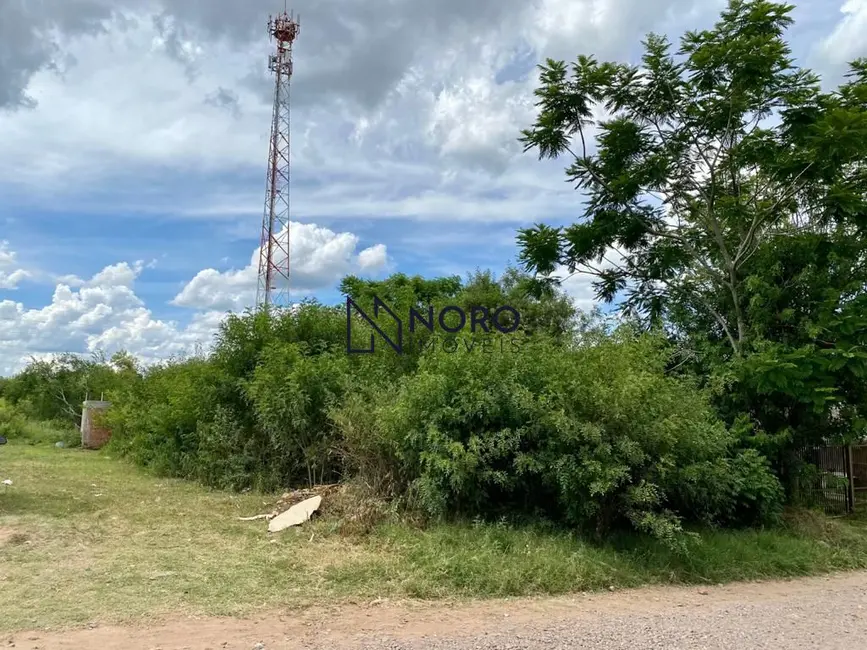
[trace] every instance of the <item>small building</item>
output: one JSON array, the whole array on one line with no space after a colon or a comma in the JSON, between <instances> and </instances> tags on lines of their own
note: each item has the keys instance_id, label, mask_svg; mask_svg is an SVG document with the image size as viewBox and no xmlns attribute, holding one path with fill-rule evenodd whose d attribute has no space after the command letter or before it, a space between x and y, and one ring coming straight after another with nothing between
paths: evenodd
<instances>
[{"instance_id":1,"label":"small building","mask_svg":"<svg viewBox=\"0 0 867 650\"><path fill-rule=\"evenodd\" d=\"M110 406L110 402L101 400L88 400L83 403L80 432L81 431L81 446L86 449L98 449L105 445L109 440L111 436L111 432L104 424L101 417Z\"/></svg>"}]
</instances>

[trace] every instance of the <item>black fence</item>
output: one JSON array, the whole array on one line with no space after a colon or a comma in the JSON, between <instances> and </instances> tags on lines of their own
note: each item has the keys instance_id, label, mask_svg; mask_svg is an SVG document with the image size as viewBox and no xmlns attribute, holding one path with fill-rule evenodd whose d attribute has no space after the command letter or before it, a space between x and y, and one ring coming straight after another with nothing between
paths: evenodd
<instances>
[{"instance_id":1,"label":"black fence","mask_svg":"<svg viewBox=\"0 0 867 650\"><path fill-rule=\"evenodd\" d=\"M867 489L867 480L860 481L856 478L854 458L864 459L864 470L867 470L867 454L862 454L861 450L867 451L867 447L834 446L804 448L797 453L793 476L793 500L799 505L812 508L820 508L828 515L843 515L854 511L856 488L858 482ZM861 462L857 464L861 471ZM867 473L862 478L867 479Z\"/></svg>"}]
</instances>

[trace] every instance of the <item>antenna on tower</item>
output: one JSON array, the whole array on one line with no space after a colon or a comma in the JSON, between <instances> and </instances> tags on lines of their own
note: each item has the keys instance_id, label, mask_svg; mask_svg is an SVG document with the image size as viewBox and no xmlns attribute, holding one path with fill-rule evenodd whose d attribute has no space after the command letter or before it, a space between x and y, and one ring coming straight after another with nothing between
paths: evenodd
<instances>
[{"instance_id":1,"label":"antenna on tower","mask_svg":"<svg viewBox=\"0 0 867 650\"><path fill-rule=\"evenodd\" d=\"M276 42L276 48L268 58L268 68L275 76L275 87L266 181L265 204L260 245L259 273L256 308L289 307L290 263L290 221L289 210L290 156L290 82L293 70L293 59L292 46L300 30L300 18L289 14L284 0L284 13L275 17L269 16L268 25L269 38Z\"/></svg>"}]
</instances>

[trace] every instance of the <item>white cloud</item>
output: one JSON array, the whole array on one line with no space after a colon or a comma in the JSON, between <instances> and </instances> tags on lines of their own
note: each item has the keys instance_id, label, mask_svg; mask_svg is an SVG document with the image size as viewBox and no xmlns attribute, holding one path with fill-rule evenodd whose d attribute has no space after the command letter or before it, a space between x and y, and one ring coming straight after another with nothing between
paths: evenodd
<instances>
[{"instance_id":1,"label":"white cloud","mask_svg":"<svg viewBox=\"0 0 867 650\"><path fill-rule=\"evenodd\" d=\"M595 291L592 286L594 277L588 274L577 272L571 275L566 268L561 268L556 271L554 275L561 279L561 287L568 297L572 299L574 306L583 311L590 311L596 303L595 296Z\"/></svg>"},{"instance_id":2,"label":"white cloud","mask_svg":"<svg viewBox=\"0 0 867 650\"><path fill-rule=\"evenodd\" d=\"M10 374L21 368L30 357L63 352L91 352L102 350L109 354L123 348L149 362L176 354L189 354L197 344L207 347L223 313L207 312L195 315L190 324L185 326L155 318L134 292L134 283L146 265L140 262L135 264L121 263L106 267L87 281L77 290L65 284L58 284L49 305L36 309L26 309L23 304L8 300L0 300L0 375Z\"/></svg>"},{"instance_id":3,"label":"white cloud","mask_svg":"<svg viewBox=\"0 0 867 650\"><path fill-rule=\"evenodd\" d=\"M545 165L520 153L519 131L533 121L535 76L531 64L549 55L573 58L581 48L621 56L648 30L666 26L671 8L686 10L704 5L696 0L545 0L537 4L505 1L454 2L439 12L421 1L388 2L391 22L384 24L374 10L337 3L319 3L307 15L297 44L293 102L293 215L300 219L387 217L525 222L560 214L574 205L574 191L562 181L562 165ZM259 171L263 170L271 115L265 57L271 47L263 33L252 31L264 1L241 13L234 4L127 1L117 2L113 19L103 12L102 32L69 29L53 34L61 51L75 59L60 76L46 67L32 74L26 91L38 104L0 122L0 140L5 144L0 179L33 189L51 181L53 190L83 202L94 187L109 188L112 206L164 211L178 218L249 215L251 206L262 204ZM220 192L183 192L166 173L232 174L241 169L256 174L256 182L221 182ZM500 83L499 74L517 58L527 59L516 81Z\"/></svg>"},{"instance_id":4,"label":"white cloud","mask_svg":"<svg viewBox=\"0 0 867 650\"><path fill-rule=\"evenodd\" d=\"M0 375L16 372L32 356L42 357L61 352L87 353L101 350L109 354L124 348L147 363L171 356L191 353L197 346L206 349L227 310L242 311L255 302L259 253L258 247L250 257L250 264L243 269L221 272L209 268L197 274L175 298L174 304L197 309L188 325L157 319L135 292L135 285L142 273L156 264L142 261L117 263L105 267L88 279L70 275L59 278L50 303L42 308L27 308L20 302L0 299ZM387 269L390 262L385 245L379 244L358 251L359 237L349 232L337 233L317 225L292 222L291 226L290 253L293 287L302 293L331 286L348 273L375 274ZM15 254L4 241L0 247L0 267L14 265Z\"/></svg>"},{"instance_id":5,"label":"white cloud","mask_svg":"<svg viewBox=\"0 0 867 650\"><path fill-rule=\"evenodd\" d=\"M84 285L86 281L73 274L69 274L65 275L62 275L56 278L57 283L66 285L70 287L79 287Z\"/></svg>"},{"instance_id":6,"label":"white cloud","mask_svg":"<svg viewBox=\"0 0 867 650\"><path fill-rule=\"evenodd\" d=\"M316 225L291 222L290 227L290 285L293 293L309 293L317 289L332 288L344 275L358 273L368 274L382 272L388 265L387 248L381 243L356 253L359 241L358 236L348 232L338 233ZM222 272L212 269L206 269L199 272L172 301L175 305L200 309L215 309L241 311L254 305L256 296L260 250L257 246L246 267ZM279 256L274 261L279 268L285 264L285 256ZM277 237L285 241L285 230Z\"/></svg>"},{"instance_id":7,"label":"white cloud","mask_svg":"<svg viewBox=\"0 0 867 650\"><path fill-rule=\"evenodd\" d=\"M199 272L172 301L177 306L196 308L205 308L238 311L242 311L246 307L252 306L256 298L257 276L257 267L250 265L243 269L220 272L214 269L206 269Z\"/></svg>"},{"instance_id":8,"label":"white cloud","mask_svg":"<svg viewBox=\"0 0 867 650\"><path fill-rule=\"evenodd\" d=\"M0 243L0 290L13 290L17 288L19 283L30 276L31 274L18 266L17 258L17 254L10 249L8 241L2 240Z\"/></svg>"},{"instance_id":9,"label":"white cloud","mask_svg":"<svg viewBox=\"0 0 867 650\"><path fill-rule=\"evenodd\" d=\"M131 266L126 263L116 264L105 268L94 276L92 279L84 283L84 287L103 287L126 288L132 290L136 278L140 275L145 263L141 261L137 261Z\"/></svg>"},{"instance_id":10,"label":"white cloud","mask_svg":"<svg viewBox=\"0 0 867 650\"><path fill-rule=\"evenodd\" d=\"M385 244L377 244L361 251L358 255L358 264L361 271L366 273L373 272L380 272L389 266L389 260Z\"/></svg>"},{"instance_id":11,"label":"white cloud","mask_svg":"<svg viewBox=\"0 0 867 650\"><path fill-rule=\"evenodd\" d=\"M829 63L838 65L845 64L858 57L867 55L867 41L864 36L867 32L867 0L846 0L840 8L840 12L844 15L831 34L830 34L818 44L818 50L823 59Z\"/></svg>"}]
</instances>

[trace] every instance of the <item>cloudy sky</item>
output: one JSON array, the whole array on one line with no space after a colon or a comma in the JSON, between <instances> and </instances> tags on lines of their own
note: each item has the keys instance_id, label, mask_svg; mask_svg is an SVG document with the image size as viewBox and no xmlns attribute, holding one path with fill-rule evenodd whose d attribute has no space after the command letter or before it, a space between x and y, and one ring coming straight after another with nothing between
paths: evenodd
<instances>
[{"instance_id":1,"label":"cloudy sky","mask_svg":"<svg viewBox=\"0 0 867 650\"><path fill-rule=\"evenodd\" d=\"M268 15L282 9L282 0L0 0L0 375L12 372L31 354L125 348L150 360L183 351L208 339L225 311L242 309L254 301L272 87L265 63L270 49L265 27ZM711 26L724 3L718 0L292 0L303 24L296 46L292 98L293 113L292 251L295 288L326 301L337 301L336 284L347 272L377 278L395 270L428 275L461 274L478 267L499 271L515 257L514 230L537 221L566 224L580 214L580 199L563 180L562 166L521 153L518 130L532 124L535 65L546 57L571 59L583 51L604 58L637 60L640 38L651 30L677 37L686 29ZM819 71L833 84L850 59L867 52L867 0L801 0L790 37L800 62ZM567 287L583 306L592 298L586 281L577 279Z\"/></svg>"}]
</instances>

